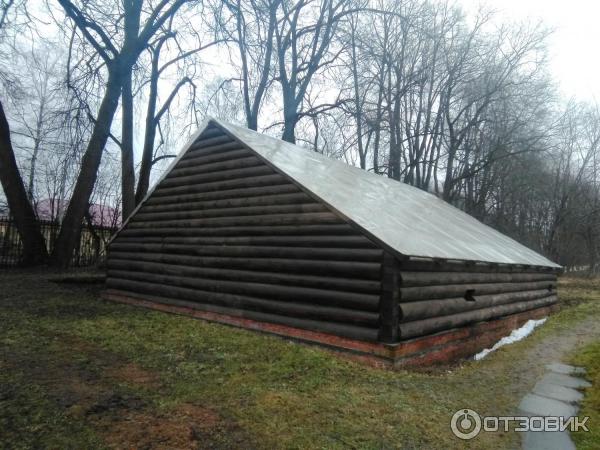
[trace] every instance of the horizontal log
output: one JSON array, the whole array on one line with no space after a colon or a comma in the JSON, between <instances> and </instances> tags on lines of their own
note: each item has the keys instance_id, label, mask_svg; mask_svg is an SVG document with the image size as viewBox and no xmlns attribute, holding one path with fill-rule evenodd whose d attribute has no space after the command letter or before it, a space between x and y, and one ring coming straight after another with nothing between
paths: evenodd
<instances>
[{"instance_id":1,"label":"horizontal log","mask_svg":"<svg viewBox=\"0 0 600 450\"><path fill-rule=\"evenodd\" d=\"M205 173L183 176L168 176L158 185L161 190L181 188L191 185L202 185L212 182L267 175L276 173L270 166L264 165L253 166Z\"/></svg>"},{"instance_id":2,"label":"horizontal log","mask_svg":"<svg viewBox=\"0 0 600 450\"><path fill-rule=\"evenodd\" d=\"M311 304L271 300L245 295L208 291L179 285L165 284L159 281L155 282L133 280L116 277L108 277L107 286L114 289L123 289L156 295L166 295L176 298L248 310L256 310L264 312L291 316L325 320L334 322L359 324L373 328L377 326L378 313Z\"/></svg>"},{"instance_id":3,"label":"horizontal log","mask_svg":"<svg viewBox=\"0 0 600 450\"><path fill-rule=\"evenodd\" d=\"M196 140L197 141L201 139L205 139L211 137L213 137L219 135L223 135L224 133L222 129L218 127L213 125L209 125L198 137Z\"/></svg>"},{"instance_id":4,"label":"horizontal log","mask_svg":"<svg viewBox=\"0 0 600 450\"><path fill-rule=\"evenodd\" d=\"M552 267L508 264L501 264L481 262L435 259L436 260L420 259L411 259L401 261L401 271L428 272L426 271L441 272L472 272L495 273L512 273L516 272L523 273L558 273L561 271Z\"/></svg>"},{"instance_id":5,"label":"horizontal log","mask_svg":"<svg viewBox=\"0 0 600 450\"><path fill-rule=\"evenodd\" d=\"M110 246L111 252L131 252L162 253L204 256L233 257L260 258L289 258L326 260L375 262L380 264L383 251L379 249L357 249L335 248L292 247L274 246L230 246L214 245L208 246L176 244L128 243L122 243L117 240Z\"/></svg>"},{"instance_id":6,"label":"horizontal log","mask_svg":"<svg viewBox=\"0 0 600 450\"><path fill-rule=\"evenodd\" d=\"M178 169L197 167L201 167L207 164L247 157L254 156L253 153L246 149L242 148L236 142L236 145L231 145L231 149L225 149L216 153L207 155L197 154L186 154L178 161L175 168Z\"/></svg>"},{"instance_id":7,"label":"horizontal log","mask_svg":"<svg viewBox=\"0 0 600 450\"><path fill-rule=\"evenodd\" d=\"M557 296L551 296L540 299L513 303L456 314L403 323L400 324L400 331L401 339L407 339L451 329L473 323L484 321L549 305L557 302Z\"/></svg>"},{"instance_id":8,"label":"horizontal log","mask_svg":"<svg viewBox=\"0 0 600 450\"><path fill-rule=\"evenodd\" d=\"M234 188L225 190L205 192L200 193L158 197L150 196L141 208L145 208L149 205L154 206L176 205L188 202L200 202L216 200L239 199L259 197L263 196L296 193L300 192L299 188L287 181L282 184L271 185L246 188Z\"/></svg>"},{"instance_id":9,"label":"horizontal log","mask_svg":"<svg viewBox=\"0 0 600 450\"><path fill-rule=\"evenodd\" d=\"M166 179L185 176L196 175L234 169L258 166L265 164L260 159L254 156L250 156L248 157L237 158L223 161L184 168L179 168L175 167L167 176Z\"/></svg>"},{"instance_id":10,"label":"horizontal log","mask_svg":"<svg viewBox=\"0 0 600 450\"><path fill-rule=\"evenodd\" d=\"M128 224L128 229L150 228L161 227L187 228L192 227L220 227L243 226L264 226L326 224L343 224L342 220L332 213L328 212L319 212L316 213L264 214L266 215L249 216L214 217L202 219L170 220L165 220L158 222L139 222L133 221Z\"/></svg>"},{"instance_id":11,"label":"horizontal log","mask_svg":"<svg viewBox=\"0 0 600 450\"><path fill-rule=\"evenodd\" d=\"M268 206L279 205L302 204L315 204L314 200L304 193L296 192L292 193L288 193L268 195L261 196L229 198L220 200L210 200L198 202L188 202L170 203L159 205L144 204L138 214L147 213L158 213L174 211L188 211L223 208L230 208L246 206Z\"/></svg>"},{"instance_id":12,"label":"horizontal log","mask_svg":"<svg viewBox=\"0 0 600 450\"><path fill-rule=\"evenodd\" d=\"M377 339L377 330L375 329L353 325L299 318L265 313L257 311L235 308L171 298L169 293L162 296L141 293L124 289L115 290L111 289L107 293L120 295L163 304L211 312L226 315L282 325L292 327L326 333L358 340L375 342Z\"/></svg>"},{"instance_id":13,"label":"horizontal log","mask_svg":"<svg viewBox=\"0 0 600 450\"><path fill-rule=\"evenodd\" d=\"M131 237L120 235L115 241L115 243L147 243L170 244L201 245L240 245L273 246L314 247L319 248L335 247L348 248L378 248L375 244L367 238L359 235L339 236L243 236L223 237L196 237L168 236L153 236Z\"/></svg>"},{"instance_id":14,"label":"horizontal log","mask_svg":"<svg viewBox=\"0 0 600 450\"><path fill-rule=\"evenodd\" d=\"M221 227L169 227L145 228L134 229L127 226L119 235L119 237L126 236L136 237L157 236L189 236L198 237L221 236L266 236L289 235L307 236L318 235L356 235L356 231L348 224L326 224L312 225L290 225L268 226L243 226Z\"/></svg>"},{"instance_id":15,"label":"horizontal log","mask_svg":"<svg viewBox=\"0 0 600 450\"><path fill-rule=\"evenodd\" d=\"M380 280L365 280L358 278L331 277L314 275L305 275L290 273L281 273L264 271L238 270L223 268L195 267L179 265L148 262L137 260L126 260L110 258L108 262L108 269L135 271L192 277L206 278L274 284L311 287L321 289L344 290L379 295L381 288Z\"/></svg>"},{"instance_id":16,"label":"horizontal log","mask_svg":"<svg viewBox=\"0 0 600 450\"><path fill-rule=\"evenodd\" d=\"M476 296L484 294L538 290L551 288L556 289L556 281L539 281L537 282L499 283L463 284L438 286L404 287L400 288L400 296L401 302L445 298L452 298L464 296L467 290L473 291L472 295Z\"/></svg>"},{"instance_id":17,"label":"horizontal log","mask_svg":"<svg viewBox=\"0 0 600 450\"><path fill-rule=\"evenodd\" d=\"M153 195L159 197L166 196L195 194L205 192L238 188L249 188L282 184L287 181L284 176L277 174L270 174L272 175L253 176L228 180L218 181L193 185L188 185L179 187L163 188L160 186L154 191Z\"/></svg>"},{"instance_id":18,"label":"horizontal log","mask_svg":"<svg viewBox=\"0 0 600 450\"><path fill-rule=\"evenodd\" d=\"M457 284L492 283L524 282L543 281L556 281L556 275L551 273L497 273L475 272L413 272L403 271L400 273L403 287L427 286Z\"/></svg>"},{"instance_id":19,"label":"horizontal log","mask_svg":"<svg viewBox=\"0 0 600 450\"><path fill-rule=\"evenodd\" d=\"M297 274L324 275L340 275L346 277L359 277L363 279L375 280L379 278L380 272L380 264L368 262L329 261L274 258L246 258L224 257L205 257L159 253L118 252L109 248L109 261L113 259L123 259L202 267L254 270L264 270L283 273L290 272Z\"/></svg>"},{"instance_id":20,"label":"horizontal log","mask_svg":"<svg viewBox=\"0 0 600 450\"><path fill-rule=\"evenodd\" d=\"M515 302L538 299L553 295L546 289L538 290L474 296L475 301L468 301L463 298L454 298L431 300L415 301L400 304L401 314L401 321L406 322L425 319L432 317L449 315Z\"/></svg>"},{"instance_id":21,"label":"horizontal log","mask_svg":"<svg viewBox=\"0 0 600 450\"><path fill-rule=\"evenodd\" d=\"M156 213L144 210L140 210L132 219L129 223L150 222L158 222L168 220L180 220L235 216L301 213L327 212L328 208L322 204L314 203L299 203L287 205L250 206L227 208L222 208L191 210L180 209L179 211L160 212ZM160 222L155 224L159 226Z\"/></svg>"},{"instance_id":22,"label":"horizontal log","mask_svg":"<svg viewBox=\"0 0 600 450\"><path fill-rule=\"evenodd\" d=\"M204 138L202 136L193 143L189 148L188 153L205 153L207 154L212 151L212 152L219 151L218 147L224 145L232 143L237 143L239 146L239 142L235 140L229 136L225 134L218 134L213 136Z\"/></svg>"},{"instance_id":23,"label":"horizontal log","mask_svg":"<svg viewBox=\"0 0 600 450\"><path fill-rule=\"evenodd\" d=\"M373 326L377 326L379 295L320 289L309 287L270 284L251 282L243 282L202 277L188 277L184 276L109 269L107 279L113 278L194 289L204 293L231 294L254 298L269 301L271 311L283 312L286 306L293 302L298 302L308 307L312 305L318 310L324 307L334 307L349 311L346 313L339 312L340 317L343 313L347 317L344 321L359 321ZM321 317L336 320L333 316Z\"/></svg>"}]
</instances>

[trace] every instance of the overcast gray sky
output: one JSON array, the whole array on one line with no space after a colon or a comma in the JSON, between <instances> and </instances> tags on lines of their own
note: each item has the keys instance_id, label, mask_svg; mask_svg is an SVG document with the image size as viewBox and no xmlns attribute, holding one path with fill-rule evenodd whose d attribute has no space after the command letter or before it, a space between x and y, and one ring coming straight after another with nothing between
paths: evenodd
<instances>
[{"instance_id":1,"label":"overcast gray sky","mask_svg":"<svg viewBox=\"0 0 600 450\"><path fill-rule=\"evenodd\" d=\"M600 18L600 0L459 0L467 9L475 8L480 4L489 6L501 13L499 19L506 18L514 20L529 19L542 19L544 23L555 30L550 40L550 67L564 94L568 97L575 97L579 99L593 99L600 100L600 27L598 22Z\"/></svg>"}]
</instances>

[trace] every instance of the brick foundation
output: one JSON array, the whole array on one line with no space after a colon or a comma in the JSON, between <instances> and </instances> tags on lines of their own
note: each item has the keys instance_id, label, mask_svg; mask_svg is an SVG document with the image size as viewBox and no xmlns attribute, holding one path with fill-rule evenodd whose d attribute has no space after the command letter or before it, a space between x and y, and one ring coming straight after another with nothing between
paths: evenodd
<instances>
[{"instance_id":1,"label":"brick foundation","mask_svg":"<svg viewBox=\"0 0 600 450\"><path fill-rule=\"evenodd\" d=\"M375 366L395 367L424 366L447 363L471 356L485 348L490 347L501 338L531 319L538 319L549 315L559 309L557 304L531 310L430 335L399 342L395 344L372 343L355 340L324 333L306 330L189 308L164 304L123 295L108 289L103 295L105 299L118 302L191 317L272 334L302 342L326 347L343 353L352 358Z\"/></svg>"}]
</instances>

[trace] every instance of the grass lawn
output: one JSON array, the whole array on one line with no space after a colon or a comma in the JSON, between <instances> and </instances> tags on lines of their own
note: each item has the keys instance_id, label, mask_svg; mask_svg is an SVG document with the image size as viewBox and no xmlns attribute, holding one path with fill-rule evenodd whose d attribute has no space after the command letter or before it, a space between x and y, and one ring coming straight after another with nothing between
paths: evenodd
<instances>
[{"instance_id":1,"label":"grass lawn","mask_svg":"<svg viewBox=\"0 0 600 450\"><path fill-rule=\"evenodd\" d=\"M400 448L461 449L468 445L452 435L448 420L457 409L468 407L484 415L513 414L522 396L529 391L544 371L545 352L558 350L547 341L563 342L561 336L583 322L596 324L600 318L600 281L564 279L559 283L563 309L524 341L503 348L482 361L423 371L389 371L368 367L323 350L244 330L100 300L99 287L51 283L47 272L9 272L0 275L0 448L307 448ZM469 448L489 449L518 448L520 436L513 433L483 433L468 443ZM589 367L589 373L600 387L599 344L580 353L576 362ZM598 431L581 439L590 448L600 446ZM599 399L597 390L584 406L597 412Z\"/></svg>"},{"instance_id":2,"label":"grass lawn","mask_svg":"<svg viewBox=\"0 0 600 450\"><path fill-rule=\"evenodd\" d=\"M586 376L593 386L585 390L585 396L579 416L589 416L588 425L589 433L578 432L573 436L578 449L582 450L587 449L591 450L600 448L600 341L595 341L585 346L574 355L571 362L576 365L585 367L587 371Z\"/></svg>"}]
</instances>

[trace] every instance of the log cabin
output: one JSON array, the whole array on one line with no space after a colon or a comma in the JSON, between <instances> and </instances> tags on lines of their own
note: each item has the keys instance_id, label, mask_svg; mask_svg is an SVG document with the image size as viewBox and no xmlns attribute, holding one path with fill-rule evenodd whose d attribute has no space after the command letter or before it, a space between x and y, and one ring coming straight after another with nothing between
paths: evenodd
<instances>
[{"instance_id":1,"label":"log cabin","mask_svg":"<svg viewBox=\"0 0 600 450\"><path fill-rule=\"evenodd\" d=\"M359 359L395 366L445 362L472 355L530 319L546 316L557 307L556 281L562 267L429 193L277 139L211 118L181 151L168 170L113 237L108 249L106 298L266 332L346 351Z\"/></svg>"}]
</instances>

